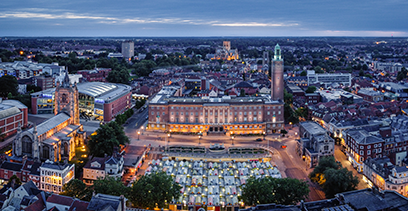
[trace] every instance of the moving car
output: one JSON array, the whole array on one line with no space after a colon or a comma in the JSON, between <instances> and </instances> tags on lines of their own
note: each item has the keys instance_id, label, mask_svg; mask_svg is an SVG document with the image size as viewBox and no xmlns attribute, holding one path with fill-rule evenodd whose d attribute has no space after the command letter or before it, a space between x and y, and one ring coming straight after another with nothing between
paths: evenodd
<instances>
[{"instance_id":1,"label":"moving car","mask_svg":"<svg viewBox=\"0 0 408 211\"><path fill-rule=\"evenodd\" d=\"M263 139L259 138L254 141L263 141Z\"/></svg>"}]
</instances>

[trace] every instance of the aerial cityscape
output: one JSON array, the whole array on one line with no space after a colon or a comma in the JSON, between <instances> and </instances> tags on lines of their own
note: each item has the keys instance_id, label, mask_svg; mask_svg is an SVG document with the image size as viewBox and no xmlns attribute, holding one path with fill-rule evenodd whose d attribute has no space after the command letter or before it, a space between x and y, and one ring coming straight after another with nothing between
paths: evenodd
<instances>
[{"instance_id":1,"label":"aerial cityscape","mask_svg":"<svg viewBox=\"0 0 408 211\"><path fill-rule=\"evenodd\" d=\"M0 210L58 211L143 211L147 210L190 211L249 211L258 210L281 211L383 211L408 211L408 27L405 16L408 4L397 0L366 2L349 1L338 3L318 0L311 2L290 1L280 2L266 1L208 2L166 1L133 2L87 1L53 2L45 0L40 2L24 1L4 1L0 5Z\"/></svg>"}]
</instances>

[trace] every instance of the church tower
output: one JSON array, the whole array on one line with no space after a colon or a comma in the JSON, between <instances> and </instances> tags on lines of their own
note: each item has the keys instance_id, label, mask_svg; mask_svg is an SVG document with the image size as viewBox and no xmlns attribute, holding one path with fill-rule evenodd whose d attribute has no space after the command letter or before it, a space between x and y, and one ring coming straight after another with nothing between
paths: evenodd
<instances>
[{"instance_id":1,"label":"church tower","mask_svg":"<svg viewBox=\"0 0 408 211\"><path fill-rule=\"evenodd\" d=\"M281 50L279 45L278 43L275 47L274 53L274 57L272 61L271 78L271 96L272 100L279 100L283 101L284 99L284 85L283 76L284 62L281 56Z\"/></svg>"},{"instance_id":2,"label":"church tower","mask_svg":"<svg viewBox=\"0 0 408 211\"><path fill-rule=\"evenodd\" d=\"M79 104L78 100L79 98L78 89L75 82L74 85L70 85L70 81L68 76L68 72L66 70L65 76L61 84L57 82L57 86L55 92L55 109L54 114L56 115L61 112L64 112L70 115L71 119L70 125L71 124L78 125L80 124L79 117Z\"/></svg>"}]
</instances>

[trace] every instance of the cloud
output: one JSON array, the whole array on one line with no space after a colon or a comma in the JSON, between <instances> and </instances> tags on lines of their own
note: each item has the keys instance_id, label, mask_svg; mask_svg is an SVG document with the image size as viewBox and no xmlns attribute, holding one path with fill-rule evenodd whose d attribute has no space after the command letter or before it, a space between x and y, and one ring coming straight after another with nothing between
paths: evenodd
<instances>
[{"instance_id":1,"label":"cloud","mask_svg":"<svg viewBox=\"0 0 408 211\"><path fill-rule=\"evenodd\" d=\"M400 31L357 31L359 30L353 31L343 31L329 30L325 30L323 31L316 31L315 33L321 34L323 36L374 36L387 37L392 36L403 37L408 36L408 32Z\"/></svg>"},{"instance_id":2,"label":"cloud","mask_svg":"<svg viewBox=\"0 0 408 211\"><path fill-rule=\"evenodd\" d=\"M143 24L149 24L153 23L164 24L179 24L202 25L218 26L233 27L283 27L298 26L298 23L270 23L252 22L244 23L246 22L228 23L220 23L220 21L210 21L198 19L194 20L189 19L173 18L124 18L110 17L95 15L95 16L87 14L78 14L67 12L58 14L44 13L42 9L30 8L29 10L30 12L6 12L1 15L0 14L0 18L33 19L46 19L50 20L57 19L65 20L74 19L81 19L96 20L101 24L126 24L130 23ZM37 12L32 12L33 11L39 11Z\"/></svg>"},{"instance_id":3,"label":"cloud","mask_svg":"<svg viewBox=\"0 0 408 211\"><path fill-rule=\"evenodd\" d=\"M211 25L214 26L220 26L237 27L284 27L297 26L300 24L296 23L287 24L283 23L262 23L252 22L250 23L216 23Z\"/></svg>"}]
</instances>

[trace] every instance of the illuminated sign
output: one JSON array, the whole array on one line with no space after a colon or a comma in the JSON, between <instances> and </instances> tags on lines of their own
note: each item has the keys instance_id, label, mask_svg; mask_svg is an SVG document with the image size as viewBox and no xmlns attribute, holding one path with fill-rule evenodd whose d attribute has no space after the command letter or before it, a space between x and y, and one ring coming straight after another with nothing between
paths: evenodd
<instances>
[{"instance_id":1,"label":"illuminated sign","mask_svg":"<svg viewBox=\"0 0 408 211\"><path fill-rule=\"evenodd\" d=\"M104 104L105 102L103 99L95 98L95 103L99 103Z\"/></svg>"},{"instance_id":2,"label":"illuminated sign","mask_svg":"<svg viewBox=\"0 0 408 211\"><path fill-rule=\"evenodd\" d=\"M42 94L42 97L45 98L53 98L53 95L51 94Z\"/></svg>"}]
</instances>

